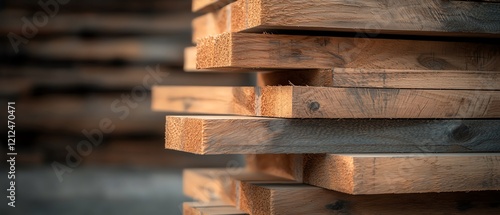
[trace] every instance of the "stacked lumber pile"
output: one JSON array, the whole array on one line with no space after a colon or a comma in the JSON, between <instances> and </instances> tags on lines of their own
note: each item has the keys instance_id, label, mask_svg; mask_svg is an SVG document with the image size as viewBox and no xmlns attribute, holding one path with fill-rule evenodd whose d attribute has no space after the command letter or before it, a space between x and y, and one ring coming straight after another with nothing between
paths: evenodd
<instances>
[{"instance_id":1,"label":"stacked lumber pile","mask_svg":"<svg viewBox=\"0 0 500 215\"><path fill-rule=\"evenodd\" d=\"M185 50L185 71L257 72L257 87L174 87L156 86L153 90L153 110L203 115L166 116L166 148L198 154L246 154L246 168L206 169L189 169L184 171L184 193L199 202L183 204L184 214L500 214L500 70L500 4L489 1L450 1L428 0L413 1L379 0L352 1L342 0L289 0L193 0L193 11L200 15L192 21L194 46Z\"/></svg>"},{"instance_id":2,"label":"stacked lumber pile","mask_svg":"<svg viewBox=\"0 0 500 215\"><path fill-rule=\"evenodd\" d=\"M189 10L191 3L184 0L167 1L161 0L82 0L60 1L5 0L0 3L0 32L3 36L0 40L0 103L16 102L16 129L20 158L19 164L24 162L28 164L58 161L65 161L67 145L75 148L76 144L86 138L82 133L83 129L90 130L99 128L99 120L106 118L111 119L116 127L112 133L104 135L103 144L84 162L95 163L162 165L176 164L156 149L163 134L161 127L163 123L162 114L152 112L150 106L150 93L148 88L147 95L137 94L145 100L133 101L139 105L133 107L121 102L123 95L131 96L133 88L142 86L146 77L150 78L152 69L156 75L154 81L161 84L192 85L243 85L247 83L247 76L240 74L225 75L210 73L183 73L182 68L183 64L181 52L190 42L189 36L191 32L189 24L194 16ZM28 42L11 43L12 35L25 38ZM168 153L174 157L185 160L179 153ZM7 112L1 112L0 117L7 118ZM143 151L146 155L137 155L136 151ZM126 114L127 118L120 118Z\"/></svg>"}]
</instances>

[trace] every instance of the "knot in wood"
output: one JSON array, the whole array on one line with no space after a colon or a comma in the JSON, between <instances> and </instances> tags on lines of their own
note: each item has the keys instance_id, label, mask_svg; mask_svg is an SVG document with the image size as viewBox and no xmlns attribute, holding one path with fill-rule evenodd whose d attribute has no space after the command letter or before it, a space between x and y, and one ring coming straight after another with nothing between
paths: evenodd
<instances>
[{"instance_id":1,"label":"knot in wood","mask_svg":"<svg viewBox=\"0 0 500 215\"><path fill-rule=\"evenodd\" d=\"M473 138L473 134L468 126L464 124L462 124L455 128L454 128L450 134L450 139L454 140L458 142L464 142L469 140Z\"/></svg>"},{"instance_id":2,"label":"knot in wood","mask_svg":"<svg viewBox=\"0 0 500 215\"><path fill-rule=\"evenodd\" d=\"M310 105L308 106L311 111L318 111L320 107L320 104L317 102L314 101L308 104Z\"/></svg>"}]
</instances>

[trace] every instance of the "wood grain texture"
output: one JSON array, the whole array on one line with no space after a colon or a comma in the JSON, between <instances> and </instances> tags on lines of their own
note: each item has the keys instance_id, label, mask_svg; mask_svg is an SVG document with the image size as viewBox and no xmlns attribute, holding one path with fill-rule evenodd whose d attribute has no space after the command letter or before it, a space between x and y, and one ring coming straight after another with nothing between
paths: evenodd
<instances>
[{"instance_id":1,"label":"wood grain texture","mask_svg":"<svg viewBox=\"0 0 500 215\"><path fill-rule=\"evenodd\" d=\"M195 12L208 12L216 10L221 8L231 3L237 1L235 0L192 0L192 11Z\"/></svg>"},{"instance_id":2,"label":"wood grain texture","mask_svg":"<svg viewBox=\"0 0 500 215\"><path fill-rule=\"evenodd\" d=\"M343 37L303 36L264 34L240 33L226 33L200 39L197 44L197 68L202 69L215 68L219 69L250 68L269 69L321 69L344 68L373 69L424 70L465 70L496 71L500 70L500 45L495 43L452 42L386 39L378 39Z\"/></svg>"},{"instance_id":3,"label":"wood grain texture","mask_svg":"<svg viewBox=\"0 0 500 215\"><path fill-rule=\"evenodd\" d=\"M212 202L217 201L226 203L226 204L238 206L239 199L238 194L240 187L242 181L250 181L256 183L269 183L278 182L295 183L294 181L263 173L249 171L243 168L212 168L210 169L185 169L183 172L183 186L184 194L198 201L205 202Z\"/></svg>"},{"instance_id":4,"label":"wood grain texture","mask_svg":"<svg viewBox=\"0 0 500 215\"><path fill-rule=\"evenodd\" d=\"M489 118L500 117L500 91L450 90L423 90L399 89L349 88L314 87L300 86L269 86L265 87L153 87L153 109L159 111L165 111L189 113L228 114L288 118Z\"/></svg>"},{"instance_id":5,"label":"wood grain texture","mask_svg":"<svg viewBox=\"0 0 500 215\"><path fill-rule=\"evenodd\" d=\"M194 202L187 202L183 203L183 214L186 215L246 215L247 213L237 209L234 206L219 202L210 202L206 203Z\"/></svg>"},{"instance_id":6,"label":"wood grain texture","mask_svg":"<svg viewBox=\"0 0 500 215\"><path fill-rule=\"evenodd\" d=\"M363 215L374 214L491 214L496 214L500 212L498 196L500 195L499 191L446 193L414 194L382 195L367 195L355 196L341 193L303 184L284 184L280 183L270 184L262 184L242 183L241 194L241 198L246 201L241 201L240 209L254 215L287 214L359 214Z\"/></svg>"},{"instance_id":7,"label":"wood grain texture","mask_svg":"<svg viewBox=\"0 0 500 215\"><path fill-rule=\"evenodd\" d=\"M368 33L423 35L442 36L464 36L487 37L498 37L500 30L500 5L493 3L481 3L470 1L411 0L404 1L392 0L372 0L357 2L346 0L291 0L284 2L277 0L241 0L221 8L231 14L230 16L219 16L215 22L231 24L218 29L217 33L249 31L258 32L278 29L301 30L338 31L357 32L357 37L369 37ZM202 25L195 24L206 22L200 20L213 18L210 14L206 14L193 23L194 31ZM198 35L199 39L210 34Z\"/></svg>"},{"instance_id":8,"label":"wood grain texture","mask_svg":"<svg viewBox=\"0 0 500 215\"><path fill-rule=\"evenodd\" d=\"M199 154L258 154L311 153L358 153L415 152L419 153L442 152L500 152L500 134L496 131L500 130L500 121L496 120L384 120L380 119L362 120L306 119L288 119L224 116L166 116L166 148Z\"/></svg>"},{"instance_id":9,"label":"wood grain texture","mask_svg":"<svg viewBox=\"0 0 500 215\"><path fill-rule=\"evenodd\" d=\"M379 194L402 193L448 192L469 191L500 190L500 153L472 153L432 154L426 153L424 154L350 154L334 155L336 154L306 156L304 163L304 182L313 185L350 194Z\"/></svg>"},{"instance_id":10,"label":"wood grain texture","mask_svg":"<svg viewBox=\"0 0 500 215\"><path fill-rule=\"evenodd\" d=\"M496 71L471 71L449 70L402 70L368 69L335 68L333 69L307 70L268 72L258 73L258 82L259 86L278 86L287 85L312 86L358 88L386 88L409 89L451 89L474 90L500 90L500 72Z\"/></svg>"},{"instance_id":11,"label":"wood grain texture","mask_svg":"<svg viewBox=\"0 0 500 215\"><path fill-rule=\"evenodd\" d=\"M155 102L152 102L152 109L158 111L182 112L191 113L229 114L235 114L252 115L254 112L254 104L255 100L253 87L194 87L172 86L153 86L152 91L152 98Z\"/></svg>"},{"instance_id":12,"label":"wood grain texture","mask_svg":"<svg viewBox=\"0 0 500 215\"><path fill-rule=\"evenodd\" d=\"M258 172L262 172L270 175L274 175L280 177L301 182L303 181L303 161L304 159L302 154L252 154L250 155L245 155L245 159L246 167L249 171Z\"/></svg>"},{"instance_id":13,"label":"wood grain texture","mask_svg":"<svg viewBox=\"0 0 500 215\"><path fill-rule=\"evenodd\" d=\"M259 179L258 174L252 173L247 174L257 178L251 180L239 179L227 172L221 177L216 177L212 180L217 181L223 178L229 178L238 184L237 191L232 193L236 203L236 208L247 213L259 215L282 214L402 214L495 214L500 211L498 198L500 192L496 191L444 193L414 194L384 195L365 195L355 196L295 182L288 180L267 180ZM200 170L192 170L193 174L198 174Z\"/></svg>"}]
</instances>

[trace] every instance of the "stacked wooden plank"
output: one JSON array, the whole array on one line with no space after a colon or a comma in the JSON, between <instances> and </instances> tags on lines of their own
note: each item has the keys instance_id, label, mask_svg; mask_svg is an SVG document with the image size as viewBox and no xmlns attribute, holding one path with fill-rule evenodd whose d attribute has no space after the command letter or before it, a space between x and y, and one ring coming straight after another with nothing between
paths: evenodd
<instances>
[{"instance_id":1,"label":"stacked wooden plank","mask_svg":"<svg viewBox=\"0 0 500 215\"><path fill-rule=\"evenodd\" d=\"M354 1L338 0L292 0L288 1L268 0L193 0L193 11L201 14L192 21L194 46L185 50L185 71L257 72L257 85L248 87L172 87L158 86L153 89L153 110L203 115L166 116L166 148L198 154L246 154L246 168L206 169L191 169L184 172L184 193L200 202L183 204L184 214L500 214L500 65L500 5L490 1L450 1L428 0L413 1L377 0Z\"/></svg>"},{"instance_id":2,"label":"stacked wooden plank","mask_svg":"<svg viewBox=\"0 0 500 215\"><path fill-rule=\"evenodd\" d=\"M182 51L185 46L190 44L190 29L189 24L194 16L189 10L190 2L183 0L168 1L158 0L103 0L41 1L17 0L5 0L0 3L0 33L2 34L0 54L0 103L16 102L17 141L19 142L19 165L25 160L30 164L58 161L65 161L68 145L73 147L86 138L82 130L98 129L100 120L107 118L113 121L115 128L112 133L104 135L103 142L85 161L91 163L103 163L145 165L178 165L166 158L165 154L185 160L181 153L162 152L155 149L161 141L163 120L160 113L153 113L150 108L150 89L143 95L142 86L154 83L184 85L246 85L248 76L241 74L188 73L182 72ZM130 97L134 89L140 89L136 96L141 97L130 106L121 102L124 95ZM149 155L148 159L142 159L130 149L134 146ZM29 40L16 43L11 42L9 35L15 35ZM7 118L7 112L1 112L0 117ZM151 79L151 70L156 76Z\"/></svg>"}]
</instances>

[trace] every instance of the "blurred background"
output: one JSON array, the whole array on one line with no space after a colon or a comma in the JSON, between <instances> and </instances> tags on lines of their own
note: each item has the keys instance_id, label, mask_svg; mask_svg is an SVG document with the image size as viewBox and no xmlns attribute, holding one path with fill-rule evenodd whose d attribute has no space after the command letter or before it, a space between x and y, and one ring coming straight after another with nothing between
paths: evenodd
<instances>
[{"instance_id":1,"label":"blurred background","mask_svg":"<svg viewBox=\"0 0 500 215\"><path fill-rule=\"evenodd\" d=\"M152 112L150 90L142 91L144 79L163 85L232 85L237 86L252 85L249 74L201 73L186 73L182 71L183 61L183 49L191 44L191 4L189 0L4 0L0 4L0 31L2 35L0 43L0 104L4 105L5 111L0 112L0 119L7 121L7 102L15 102L16 144L16 209L8 207L6 197L0 207L0 214L157 214L181 214L181 203L187 200L182 194L182 169L192 167L222 167L244 165L240 156L198 156L164 149L164 126L166 113ZM7 127L2 127L1 165L0 181L3 194L7 196L8 183L7 144ZM76 147L80 141L91 141L83 131L94 132L93 138L101 141L88 150ZM116 129L100 136L95 133L103 119L111 123ZM72 152L83 150L84 154L77 153L80 158L71 157ZM57 165L58 171L54 171L54 163L65 165L69 170Z\"/></svg>"}]
</instances>

